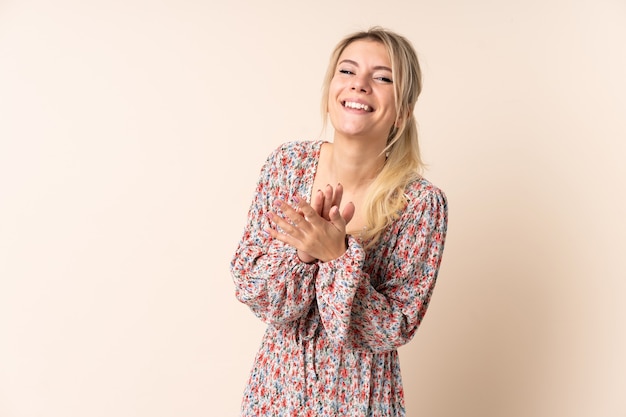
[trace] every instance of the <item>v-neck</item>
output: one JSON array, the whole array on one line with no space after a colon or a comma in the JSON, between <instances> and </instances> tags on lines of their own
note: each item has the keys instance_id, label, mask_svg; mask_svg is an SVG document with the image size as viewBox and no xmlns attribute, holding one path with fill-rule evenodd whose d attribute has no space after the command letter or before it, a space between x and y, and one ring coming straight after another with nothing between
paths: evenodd
<instances>
[{"instance_id":1,"label":"v-neck","mask_svg":"<svg viewBox=\"0 0 626 417\"><path fill-rule=\"evenodd\" d=\"M311 141L311 149L314 153L311 154L310 157L312 161L310 165L306 171L306 176L302 182L302 188L304 188L304 192L302 194L308 198L309 204L312 200L313 187L315 180L319 167L319 163L321 158L321 154L323 145L330 142L323 140L317 140L315 141Z\"/></svg>"}]
</instances>

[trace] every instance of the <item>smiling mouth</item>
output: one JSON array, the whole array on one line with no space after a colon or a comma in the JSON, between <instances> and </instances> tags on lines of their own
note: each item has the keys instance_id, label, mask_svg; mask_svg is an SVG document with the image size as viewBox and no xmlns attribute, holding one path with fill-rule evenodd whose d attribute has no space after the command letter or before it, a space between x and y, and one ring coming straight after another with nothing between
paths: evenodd
<instances>
[{"instance_id":1,"label":"smiling mouth","mask_svg":"<svg viewBox=\"0 0 626 417\"><path fill-rule=\"evenodd\" d=\"M369 112L374 111L369 106L365 104L347 101L342 102L342 103L344 107L353 109L362 110Z\"/></svg>"}]
</instances>

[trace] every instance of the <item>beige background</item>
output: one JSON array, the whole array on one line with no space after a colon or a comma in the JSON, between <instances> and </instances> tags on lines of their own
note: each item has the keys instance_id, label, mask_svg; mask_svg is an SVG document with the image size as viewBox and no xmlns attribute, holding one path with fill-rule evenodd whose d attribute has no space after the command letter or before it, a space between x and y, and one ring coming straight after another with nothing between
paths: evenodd
<instances>
[{"instance_id":1,"label":"beige background","mask_svg":"<svg viewBox=\"0 0 626 417\"><path fill-rule=\"evenodd\" d=\"M235 300L228 265L241 231L259 169L267 154L283 141L315 139L320 136L319 97L322 77L331 47L346 33L380 23L413 39L425 69L425 89L417 111L428 177L447 192L450 205L449 238L431 308L417 336L401 353L409 416L450 417L626 417L625 205L626 75L626 3L622 0L489 1L485 0L250 2L114 0L0 1L0 417L88 417L236 416L248 372L265 326Z\"/></svg>"}]
</instances>

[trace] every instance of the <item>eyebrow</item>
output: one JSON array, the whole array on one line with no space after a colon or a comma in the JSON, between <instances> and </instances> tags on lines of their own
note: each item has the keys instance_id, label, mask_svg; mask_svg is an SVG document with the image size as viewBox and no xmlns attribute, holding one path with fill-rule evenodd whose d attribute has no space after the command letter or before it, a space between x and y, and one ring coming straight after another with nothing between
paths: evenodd
<instances>
[{"instance_id":1,"label":"eyebrow","mask_svg":"<svg viewBox=\"0 0 626 417\"><path fill-rule=\"evenodd\" d=\"M355 66L359 67L358 63L355 61L349 59L345 59L338 62L338 66L340 64L346 63L351 64ZM392 72L391 68L390 68L386 66L378 65L380 66L376 66L372 69L377 70L385 70L391 72Z\"/></svg>"}]
</instances>

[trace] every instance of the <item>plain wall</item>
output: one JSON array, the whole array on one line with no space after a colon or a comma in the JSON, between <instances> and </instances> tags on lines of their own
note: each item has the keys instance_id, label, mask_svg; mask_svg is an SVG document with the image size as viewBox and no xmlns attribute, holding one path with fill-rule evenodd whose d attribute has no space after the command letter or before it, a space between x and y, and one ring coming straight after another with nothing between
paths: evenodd
<instances>
[{"instance_id":1,"label":"plain wall","mask_svg":"<svg viewBox=\"0 0 626 417\"><path fill-rule=\"evenodd\" d=\"M401 349L408 417L626 417L625 251L626 3L622 0L489 1L485 0L256 2L178 1L0 0L0 417L164 417L237 416L242 392L265 326L235 299L228 265L241 233L259 170L268 153L284 141L320 138L319 104L322 78L332 46L345 34L377 24L396 30L413 41L424 68L424 91L416 110L428 178L448 193L450 212L449 233L439 279L428 314L413 341Z\"/></svg>"}]
</instances>

